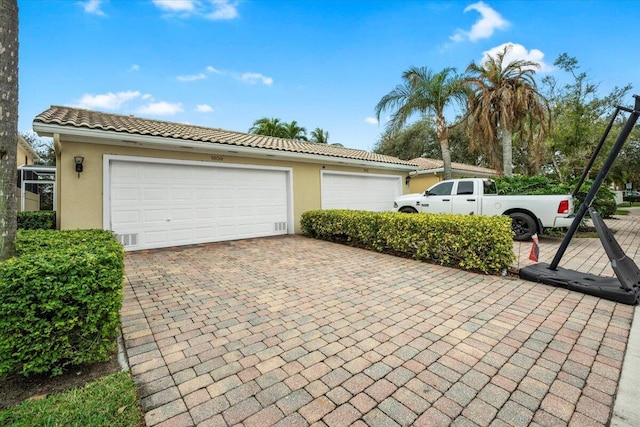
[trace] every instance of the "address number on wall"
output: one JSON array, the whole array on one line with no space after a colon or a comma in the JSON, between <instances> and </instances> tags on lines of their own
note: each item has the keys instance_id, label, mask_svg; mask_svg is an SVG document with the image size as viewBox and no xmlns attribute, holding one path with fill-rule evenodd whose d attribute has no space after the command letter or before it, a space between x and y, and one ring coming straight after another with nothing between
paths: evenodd
<instances>
[{"instance_id":1,"label":"address number on wall","mask_svg":"<svg viewBox=\"0 0 640 427\"><path fill-rule=\"evenodd\" d=\"M221 155L211 155L211 160L216 161L223 161L224 159L225 158Z\"/></svg>"}]
</instances>

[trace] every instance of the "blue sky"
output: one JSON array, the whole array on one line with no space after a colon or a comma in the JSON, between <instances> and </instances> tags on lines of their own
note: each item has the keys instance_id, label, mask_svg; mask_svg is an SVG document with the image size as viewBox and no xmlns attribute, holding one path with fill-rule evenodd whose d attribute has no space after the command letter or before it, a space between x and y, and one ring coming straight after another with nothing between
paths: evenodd
<instances>
[{"instance_id":1,"label":"blue sky","mask_svg":"<svg viewBox=\"0 0 640 427\"><path fill-rule=\"evenodd\" d=\"M563 51L576 58L604 95L614 87L632 83L635 93L640 93L640 49L638 33L640 1L410 1L216 0L19 0L20 38L20 85L19 132L28 131L35 116L52 105L65 105L246 132L254 121L264 116L296 121L310 131L319 126L330 133L329 142L370 151L384 129L385 116L377 123L373 110L379 99L401 82L401 73L412 66L426 66L436 71L451 66L462 72L471 61L477 62L507 43L513 43L512 56L540 62L539 78L552 74L562 81L567 76L552 64Z\"/></svg>"}]
</instances>

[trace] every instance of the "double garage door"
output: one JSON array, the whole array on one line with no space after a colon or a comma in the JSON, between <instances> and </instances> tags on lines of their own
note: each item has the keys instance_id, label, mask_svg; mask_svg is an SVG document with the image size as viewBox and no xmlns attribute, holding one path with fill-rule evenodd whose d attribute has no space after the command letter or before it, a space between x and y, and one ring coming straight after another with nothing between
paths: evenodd
<instances>
[{"instance_id":1,"label":"double garage door","mask_svg":"<svg viewBox=\"0 0 640 427\"><path fill-rule=\"evenodd\" d=\"M293 173L290 168L280 168L132 158L117 156L105 156L104 220L105 227L113 231L127 251L288 234L293 232L293 200L292 191ZM401 176L348 173L322 170L321 175L321 208L326 209L352 209L378 211L390 210L393 199L402 193Z\"/></svg>"},{"instance_id":2,"label":"double garage door","mask_svg":"<svg viewBox=\"0 0 640 427\"><path fill-rule=\"evenodd\" d=\"M127 250L135 250L287 234L290 228L290 172L285 169L213 165L203 165L196 162L133 161L112 159L105 161L109 176L105 180L109 186L105 191L105 221Z\"/></svg>"}]
</instances>

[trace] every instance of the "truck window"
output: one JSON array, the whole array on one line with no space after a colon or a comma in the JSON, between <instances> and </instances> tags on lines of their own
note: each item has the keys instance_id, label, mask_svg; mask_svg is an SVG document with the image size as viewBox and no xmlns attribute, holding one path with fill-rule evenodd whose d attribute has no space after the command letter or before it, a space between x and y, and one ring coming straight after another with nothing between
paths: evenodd
<instances>
[{"instance_id":1,"label":"truck window","mask_svg":"<svg viewBox=\"0 0 640 427\"><path fill-rule=\"evenodd\" d=\"M459 181L458 184L457 191L457 195L473 195L474 193L474 182L472 181Z\"/></svg>"},{"instance_id":2,"label":"truck window","mask_svg":"<svg viewBox=\"0 0 640 427\"><path fill-rule=\"evenodd\" d=\"M483 183L484 194L497 194L497 187L494 181L490 180L484 180Z\"/></svg>"},{"instance_id":3,"label":"truck window","mask_svg":"<svg viewBox=\"0 0 640 427\"><path fill-rule=\"evenodd\" d=\"M451 195L453 187L453 182L444 182L432 187L429 191L428 189L427 195Z\"/></svg>"}]
</instances>

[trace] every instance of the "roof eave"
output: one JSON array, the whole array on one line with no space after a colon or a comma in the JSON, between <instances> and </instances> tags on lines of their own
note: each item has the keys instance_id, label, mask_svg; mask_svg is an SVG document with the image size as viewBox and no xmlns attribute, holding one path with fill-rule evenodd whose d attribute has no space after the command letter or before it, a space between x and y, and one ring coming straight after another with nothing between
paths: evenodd
<instances>
[{"instance_id":1,"label":"roof eave","mask_svg":"<svg viewBox=\"0 0 640 427\"><path fill-rule=\"evenodd\" d=\"M33 129L41 136L52 136L56 134L67 136L71 141L108 145L151 148L174 151L229 154L258 158L281 159L330 164L401 171L410 171L415 170L415 166L381 162L362 159L354 159L343 157L304 153L264 148L253 147L215 142L202 142L158 136L142 135L118 132L109 130L81 128L55 124L51 124L33 121Z\"/></svg>"},{"instance_id":2,"label":"roof eave","mask_svg":"<svg viewBox=\"0 0 640 427\"><path fill-rule=\"evenodd\" d=\"M34 162L36 161L40 161L41 159L40 157L30 144L25 140L23 136L19 134L18 137L18 142L19 144L23 149L25 151L29 154Z\"/></svg>"},{"instance_id":3,"label":"roof eave","mask_svg":"<svg viewBox=\"0 0 640 427\"><path fill-rule=\"evenodd\" d=\"M452 168L452 173L467 173L489 177L496 175L495 173L459 168ZM444 168L435 168L431 169L426 169L417 171L415 175L435 174L440 173L444 173Z\"/></svg>"}]
</instances>

